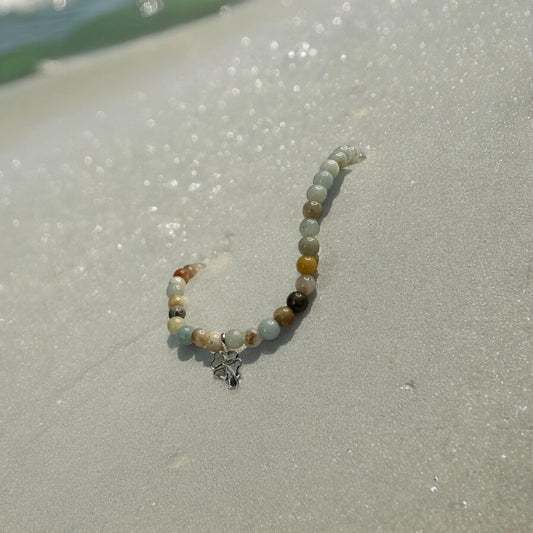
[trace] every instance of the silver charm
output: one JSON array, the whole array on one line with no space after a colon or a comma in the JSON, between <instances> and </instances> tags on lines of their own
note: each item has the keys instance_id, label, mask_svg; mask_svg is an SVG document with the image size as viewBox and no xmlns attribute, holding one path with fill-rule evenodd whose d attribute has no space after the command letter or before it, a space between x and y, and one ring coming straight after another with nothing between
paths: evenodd
<instances>
[{"instance_id":1,"label":"silver charm","mask_svg":"<svg viewBox=\"0 0 533 533\"><path fill-rule=\"evenodd\" d=\"M211 367L215 377L227 381L229 388L235 388L239 386L240 370L240 366L242 365L242 361L239 357L238 352L233 350L229 351L222 351L215 354L211 363Z\"/></svg>"}]
</instances>

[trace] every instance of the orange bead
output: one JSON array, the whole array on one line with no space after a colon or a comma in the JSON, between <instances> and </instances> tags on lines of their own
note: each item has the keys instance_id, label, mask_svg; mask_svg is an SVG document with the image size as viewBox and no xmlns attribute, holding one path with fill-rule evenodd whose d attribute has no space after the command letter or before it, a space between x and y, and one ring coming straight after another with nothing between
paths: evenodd
<instances>
[{"instance_id":1,"label":"orange bead","mask_svg":"<svg viewBox=\"0 0 533 533\"><path fill-rule=\"evenodd\" d=\"M183 278L184 279L186 283L188 283L191 277L188 271L184 268L179 268L174 272L173 276L176 277L178 276Z\"/></svg>"},{"instance_id":2,"label":"orange bead","mask_svg":"<svg viewBox=\"0 0 533 533\"><path fill-rule=\"evenodd\" d=\"M305 275L310 275L314 273L317 269L318 263L315 257L303 255L298 259L297 264L297 269L300 274Z\"/></svg>"}]
</instances>

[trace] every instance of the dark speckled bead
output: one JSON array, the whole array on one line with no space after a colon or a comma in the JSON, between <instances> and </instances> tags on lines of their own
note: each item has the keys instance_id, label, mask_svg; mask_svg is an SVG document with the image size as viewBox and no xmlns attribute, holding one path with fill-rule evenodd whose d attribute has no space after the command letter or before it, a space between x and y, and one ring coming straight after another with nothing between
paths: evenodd
<instances>
[{"instance_id":1,"label":"dark speckled bead","mask_svg":"<svg viewBox=\"0 0 533 533\"><path fill-rule=\"evenodd\" d=\"M174 306L169 309L169 318L171 318L177 316L182 317L180 318L185 318L186 314L186 313L185 309L181 306Z\"/></svg>"},{"instance_id":2,"label":"dark speckled bead","mask_svg":"<svg viewBox=\"0 0 533 533\"><path fill-rule=\"evenodd\" d=\"M292 309L294 313L299 313L304 312L308 305L308 299L306 295L298 291L290 293L287 299L287 306Z\"/></svg>"}]
</instances>

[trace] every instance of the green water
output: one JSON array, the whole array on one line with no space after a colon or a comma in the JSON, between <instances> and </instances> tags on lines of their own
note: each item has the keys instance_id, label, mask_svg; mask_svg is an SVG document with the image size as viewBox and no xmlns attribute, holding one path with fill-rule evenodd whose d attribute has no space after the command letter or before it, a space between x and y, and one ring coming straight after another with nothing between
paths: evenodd
<instances>
[{"instance_id":1,"label":"green water","mask_svg":"<svg viewBox=\"0 0 533 533\"><path fill-rule=\"evenodd\" d=\"M223 5L234 4L243 0L150 0L146 1L126 0L70 0L62 10L55 10L50 6L23 13L11 13L0 16L0 83L5 83L35 72L40 62L44 60L57 59L110 46L146 35L158 32L173 26L207 15L218 12Z\"/></svg>"}]
</instances>

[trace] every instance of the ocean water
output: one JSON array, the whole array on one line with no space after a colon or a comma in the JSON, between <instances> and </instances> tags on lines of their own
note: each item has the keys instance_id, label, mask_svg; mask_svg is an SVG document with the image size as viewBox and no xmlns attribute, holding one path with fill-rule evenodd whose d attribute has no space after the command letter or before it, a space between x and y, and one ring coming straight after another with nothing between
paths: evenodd
<instances>
[{"instance_id":1,"label":"ocean water","mask_svg":"<svg viewBox=\"0 0 533 533\"><path fill-rule=\"evenodd\" d=\"M235 4L240 0L22 0L0 0L0 84L34 73L41 61L60 58L109 46L162 30L224 9L226 5Z\"/></svg>"}]
</instances>

